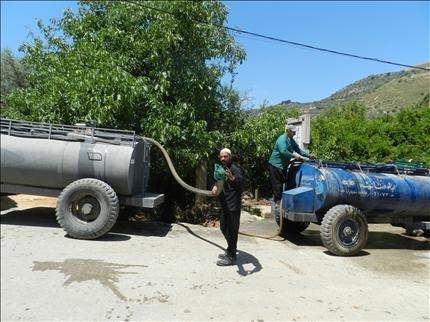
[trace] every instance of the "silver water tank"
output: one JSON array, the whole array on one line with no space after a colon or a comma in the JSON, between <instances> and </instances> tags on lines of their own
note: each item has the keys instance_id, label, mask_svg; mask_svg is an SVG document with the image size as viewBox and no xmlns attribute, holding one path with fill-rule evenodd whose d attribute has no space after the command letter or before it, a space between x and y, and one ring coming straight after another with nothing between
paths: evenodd
<instances>
[{"instance_id":1,"label":"silver water tank","mask_svg":"<svg viewBox=\"0 0 430 322\"><path fill-rule=\"evenodd\" d=\"M145 192L149 175L150 145L139 137L121 133L94 129L70 127L55 128L27 123L23 124L6 124L6 120L2 119L1 148L1 183L9 184L62 189L72 182L82 178L92 178L99 179L107 183L120 195L128 196Z\"/></svg>"}]
</instances>

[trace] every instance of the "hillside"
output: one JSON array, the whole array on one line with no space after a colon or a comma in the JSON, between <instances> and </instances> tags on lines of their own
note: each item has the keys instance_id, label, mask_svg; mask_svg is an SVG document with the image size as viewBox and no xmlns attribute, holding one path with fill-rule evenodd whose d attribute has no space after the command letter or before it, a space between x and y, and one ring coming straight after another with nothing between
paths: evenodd
<instances>
[{"instance_id":1,"label":"hillside","mask_svg":"<svg viewBox=\"0 0 430 322\"><path fill-rule=\"evenodd\" d=\"M303 103L287 101L282 102L275 106L285 106L285 108L290 108L297 107L316 114L327 108L333 107L355 100L363 103L368 109L369 116L374 116L394 113L405 107L422 101L425 96L430 94L430 72L421 70L402 70L404 71L372 75L351 84L341 89L330 96L321 100L307 103ZM430 67L430 62L419 66Z\"/></svg>"}]
</instances>

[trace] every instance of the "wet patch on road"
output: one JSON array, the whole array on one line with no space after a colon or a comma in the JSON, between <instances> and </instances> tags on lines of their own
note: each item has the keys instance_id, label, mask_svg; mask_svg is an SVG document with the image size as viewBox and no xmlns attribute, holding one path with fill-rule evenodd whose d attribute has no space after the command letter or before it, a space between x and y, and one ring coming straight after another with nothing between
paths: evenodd
<instances>
[{"instance_id":1,"label":"wet patch on road","mask_svg":"<svg viewBox=\"0 0 430 322\"><path fill-rule=\"evenodd\" d=\"M119 271L122 269L133 267L148 267L145 265L128 265L105 262L101 260L85 259L67 259L62 262L46 262L34 261L32 271L44 271L51 270L58 271L63 274L67 278L63 285L67 286L75 282L79 283L92 280L97 281L105 287L110 289L116 296L122 300L127 300L127 297L121 293L115 285L119 280L119 276L127 274L138 274L135 272L129 272Z\"/></svg>"},{"instance_id":2,"label":"wet patch on road","mask_svg":"<svg viewBox=\"0 0 430 322\"><path fill-rule=\"evenodd\" d=\"M350 259L356 264L366 269L377 273L381 273L389 275L403 276L408 275L416 278L417 283L424 276L427 280L430 264L430 242L427 238L419 237L412 237L401 234L402 229L392 228L388 230L386 225L384 230L384 226L373 225L372 229L376 231L369 232L369 236L368 241L364 249L369 252L371 256L356 257Z\"/></svg>"},{"instance_id":3,"label":"wet patch on road","mask_svg":"<svg viewBox=\"0 0 430 322\"><path fill-rule=\"evenodd\" d=\"M426 255L430 253L426 251L398 250L391 250L389 251L385 250L378 252L372 251L372 256L357 257L352 259L351 260L356 264L367 270L377 273L381 273L389 275L396 275L403 276L408 275L415 278L418 282L422 276L428 278L428 274L430 265L430 261Z\"/></svg>"}]
</instances>

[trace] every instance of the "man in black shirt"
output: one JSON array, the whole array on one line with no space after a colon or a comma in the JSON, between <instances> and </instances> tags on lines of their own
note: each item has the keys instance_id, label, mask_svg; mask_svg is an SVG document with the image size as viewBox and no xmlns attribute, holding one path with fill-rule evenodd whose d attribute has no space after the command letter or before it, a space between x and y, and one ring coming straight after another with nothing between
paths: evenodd
<instances>
[{"instance_id":1,"label":"man in black shirt","mask_svg":"<svg viewBox=\"0 0 430 322\"><path fill-rule=\"evenodd\" d=\"M225 253L218 256L217 266L225 266L234 265L236 260L237 242L240 222L241 204L241 198L243 187L243 177L241 169L236 164L232 162L231 150L225 148L220 151L219 158L226 172L226 176L224 185L222 191L215 185L212 190L213 195L219 196L222 212L220 218L220 228L227 242L228 247Z\"/></svg>"}]
</instances>

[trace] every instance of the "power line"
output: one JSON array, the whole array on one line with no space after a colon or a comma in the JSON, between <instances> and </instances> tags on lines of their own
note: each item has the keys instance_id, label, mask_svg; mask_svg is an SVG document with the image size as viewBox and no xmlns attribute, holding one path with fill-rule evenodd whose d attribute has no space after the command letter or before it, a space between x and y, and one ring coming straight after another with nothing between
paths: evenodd
<instances>
[{"instance_id":1,"label":"power line","mask_svg":"<svg viewBox=\"0 0 430 322\"><path fill-rule=\"evenodd\" d=\"M422 67L403 64L385 60L348 53L319 47L314 46L305 44L268 36L263 35L247 31L243 31L238 29L226 26L225 28L232 31L246 34L262 38L280 42L311 49L324 52L360 59L378 62L393 65L423 70L430 71L430 69Z\"/></svg>"},{"instance_id":2,"label":"power line","mask_svg":"<svg viewBox=\"0 0 430 322\"><path fill-rule=\"evenodd\" d=\"M359 59L371 61L393 65L398 66L421 70L430 71L430 69L418 66L409 65L386 60L370 57L363 56L345 52L318 47L306 44L270 36L231 27L213 23L202 21L192 20L197 23L201 23L211 25L241 34L245 34L260 38L292 45L307 48L313 50L335 54L349 57ZM131 1L124 1L126 2L137 5L142 7L174 16L176 16L176 14L172 12L162 9L146 5L142 3Z\"/></svg>"}]
</instances>

